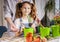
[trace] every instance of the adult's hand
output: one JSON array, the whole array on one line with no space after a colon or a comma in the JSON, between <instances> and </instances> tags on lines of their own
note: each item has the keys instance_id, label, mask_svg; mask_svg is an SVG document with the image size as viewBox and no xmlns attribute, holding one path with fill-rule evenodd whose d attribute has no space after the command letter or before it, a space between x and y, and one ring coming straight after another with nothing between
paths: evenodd
<instances>
[{"instance_id":1,"label":"adult's hand","mask_svg":"<svg viewBox=\"0 0 60 42\"><path fill-rule=\"evenodd\" d=\"M13 32L18 32L19 30L14 24L10 24L10 27Z\"/></svg>"},{"instance_id":2,"label":"adult's hand","mask_svg":"<svg viewBox=\"0 0 60 42\"><path fill-rule=\"evenodd\" d=\"M7 17L4 19L8 22L11 29L11 30L15 32L18 31L18 30L12 21L10 17Z\"/></svg>"}]
</instances>

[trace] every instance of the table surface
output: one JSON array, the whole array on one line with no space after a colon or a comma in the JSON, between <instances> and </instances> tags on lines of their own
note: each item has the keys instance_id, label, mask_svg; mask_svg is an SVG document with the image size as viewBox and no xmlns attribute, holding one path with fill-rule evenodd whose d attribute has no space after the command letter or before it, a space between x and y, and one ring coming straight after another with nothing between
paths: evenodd
<instances>
[{"instance_id":1,"label":"table surface","mask_svg":"<svg viewBox=\"0 0 60 42\"><path fill-rule=\"evenodd\" d=\"M11 37L6 33L4 33L2 37L1 39L0 37L0 42L24 42L25 40L23 36L17 37L12 37L11 35ZM58 38L53 38L48 40L47 42L60 42L60 37L56 37Z\"/></svg>"}]
</instances>

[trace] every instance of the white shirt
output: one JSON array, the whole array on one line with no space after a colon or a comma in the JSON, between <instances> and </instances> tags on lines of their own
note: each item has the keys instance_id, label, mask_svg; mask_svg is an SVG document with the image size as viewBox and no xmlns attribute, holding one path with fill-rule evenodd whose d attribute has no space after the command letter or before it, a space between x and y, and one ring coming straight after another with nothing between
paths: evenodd
<instances>
[{"instance_id":1,"label":"white shirt","mask_svg":"<svg viewBox=\"0 0 60 42\"><path fill-rule=\"evenodd\" d=\"M29 21L25 19L19 18L14 21L15 26L19 29L20 28L24 28L24 26L27 27L29 27Z\"/></svg>"},{"instance_id":2,"label":"white shirt","mask_svg":"<svg viewBox=\"0 0 60 42\"><path fill-rule=\"evenodd\" d=\"M17 18L14 22L15 25L18 29L26 27L29 28L29 26L30 28L29 23L32 23L36 26L34 27L38 26L37 23L37 21L33 20L29 21L29 19Z\"/></svg>"}]
</instances>

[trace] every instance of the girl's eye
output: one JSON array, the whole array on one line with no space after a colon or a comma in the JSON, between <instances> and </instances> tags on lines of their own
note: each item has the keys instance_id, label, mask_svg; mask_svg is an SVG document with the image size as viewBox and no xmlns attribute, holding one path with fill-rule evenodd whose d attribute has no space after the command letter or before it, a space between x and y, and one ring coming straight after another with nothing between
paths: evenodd
<instances>
[{"instance_id":1,"label":"girl's eye","mask_svg":"<svg viewBox=\"0 0 60 42\"><path fill-rule=\"evenodd\" d=\"M25 8L23 9L31 9L29 8L23 7Z\"/></svg>"},{"instance_id":2,"label":"girl's eye","mask_svg":"<svg viewBox=\"0 0 60 42\"><path fill-rule=\"evenodd\" d=\"M28 9L30 9L29 7Z\"/></svg>"},{"instance_id":3,"label":"girl's eye","mask_svg":"<svg viewBox=\"0 0 60 42\"><path fill-rule=\"evenodd\" d=\"M26 9L25 6L24 9Z\"/></svg>"}]
</instances>

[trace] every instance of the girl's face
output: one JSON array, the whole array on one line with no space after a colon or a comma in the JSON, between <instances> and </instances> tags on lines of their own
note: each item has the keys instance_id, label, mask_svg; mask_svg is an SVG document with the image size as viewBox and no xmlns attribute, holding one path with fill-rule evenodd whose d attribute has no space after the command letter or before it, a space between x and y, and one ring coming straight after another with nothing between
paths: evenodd
<instances>
[{"instance_id":1,"label":"girl's face","mask_svg":"<svg viewBox=\"0 0 60 42\"><path fill-rule=\"evenodd\" d=\"M26 15L30 14L31 10L31 6L27 3L24 3L21 9L22 10L22 14L25 15Z\"/></svg>"}]
</instances>

